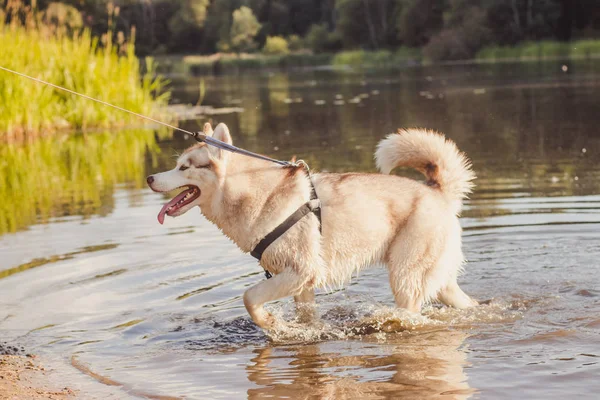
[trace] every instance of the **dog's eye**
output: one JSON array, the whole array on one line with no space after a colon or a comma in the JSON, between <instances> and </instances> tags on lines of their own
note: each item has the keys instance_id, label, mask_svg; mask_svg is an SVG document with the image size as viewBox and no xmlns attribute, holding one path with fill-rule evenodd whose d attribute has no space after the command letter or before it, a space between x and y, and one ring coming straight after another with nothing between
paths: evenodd
<instances>
[{"instance_id":1,"label":"dog's eye","mask_svg":"<svg viewBox=\"0 0 600 400\"><path fill-rule=\"evenodd\" d=\"M179 168L180 171L184 171L188 169L190 167L183 165Z\"/></svg>"}]
</instances>

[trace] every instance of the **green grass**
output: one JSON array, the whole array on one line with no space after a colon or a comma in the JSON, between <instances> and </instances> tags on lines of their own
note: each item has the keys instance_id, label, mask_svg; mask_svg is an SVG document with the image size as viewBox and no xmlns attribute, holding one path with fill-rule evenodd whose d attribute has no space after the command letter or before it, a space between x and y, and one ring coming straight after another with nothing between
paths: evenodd
<instances>
[{"instance_id":1,"label":"green grass","mask_svg":"<svg viewBox=\"0 0 600 400\"><path fill-rule=\"evenodd\" d=\"M108 132L89 134L61 134L52 138L41 138L30 143L0 144L0 228L0 234L17 231L35 223L46 221L50 218L66 215L81 215L85 217L97 214L104 215L112 210L114 185L123 182L132 182L137 188L145 185L144 179L145 157L149 148L155 155L159 150L155 138L156 132L149 129L123 130L118 133ZM169 135L169 131L165 129L158 132L160 136Z\"/></svg>"},{"instance_id":2,"label":"green grass","mask_svg":"<svg viewBox=\"0 0 600 400\"><path fill-rule=\"evenodd\" d=\"M578 40L570 42L543 41L537 42L524 42L514 46L509 47L505 46L493 46L487 47L479 51L476 56L477 60L487 60L491 61L500 60L520 60L524 61L531 60L558 59L585 58L597 57L600 56L600 40Z\"/></svg>"},{"instance_id":3,"label":"green grass","mask_svg":"<svg viewBox=\"0 0 600 400\"><path fill-rule=\"evenodd\" d=\"M425 60L420 50L414 48L402 47L393 51L389 50L370 51L362 50L341 51L337 53L315 54L299 52L282 55L244 54L216 54L208 56L197 55L179 56L164 56L157 59L157 70L162 73L185 76L190 75L208 75L218 73L225 74L264 69L285 69L297 67L310 67L323 66L363 68L373 69L402 67L411 64L431 64L430 60ZM475 61L490 62L508 60L521 61L553 59L587 58L600 57L600 40L579 40L567 43L552 41L524 42L512 47L500 46L489 46L479 51L476 56Z\"/></svg>"},{"instance_id":4,"label":"green grass","mask_svg":"<svg viewBox=\"0 0 600 400\"><path fill-rule=\"evenodd\" d=\"M0 21L0 65L145 115L158 117L160 106L167 103L168 93L155 95L162 92L165 82L159 78L154 78L154 65L151 59L146 60L146 73L142 75L140 71L140 62L135 55L133 43L117 45L109 41L102 46L86 29L76 34L67 34L62 30L45 26L40 23L25 26L14 24L6 25ZM0 70L0 140L8 141L43 136L62 130L69 129L123 126L143 122L138 118L108 107L46 86Z\"/></svg>"},{"instance_id":5,"label":"green grass","mask_svg":"<svg viewBox=\"0 0 600 400\"><path fill-rule=\"evenodd\" d=\"M197 55L179 56L166 56L157 58L157 69L160 73L176 75L208 75L218 73L235 73L246 71L265 69L284 69L298 67L307 67L328 66L341 67L346 66L376 68L387 68L405 65L409 62L417 62L421 60L420 50L408 48L401 48L393 52L388 50L372 51L357 50L353 51L345 51L333 54L328 53L316 54L300 52L278 55L252 54L216 54L208 56Z\"/></svg>"},{"instance_id":6,"label":"green grass","mask_svg":"<svg viewBox=\"0 0 600 400\"><path fill-rule=\"evenodd\" d=\"M271 69L283 69L291 67L299 67L329 65L333 56L330 54L319 54L293 53L282 55L267 55L266 54L216 54L207 56L199 55L175 56L169 56L157 57L157 71L162 74L166 74L174 76L186 76L191 75L196 76L205 75L209 75L217 73L237 73L248 70Z\"/></svg>"},{"instance_id":7,"label":"green grass","mask_svg":"<svg viewBox=\"0 0 600 400\"><path fill-rule=\"evenodd\" d=\"M394 51L385 50L373 51L368 51L360 50L339 52L333 57L332 64L336 66L368 67L369 68L389 68L401 66L405 66L408 62L421 60L421 55L419 49L401 48Z\"/></svg>"}]
</instances>

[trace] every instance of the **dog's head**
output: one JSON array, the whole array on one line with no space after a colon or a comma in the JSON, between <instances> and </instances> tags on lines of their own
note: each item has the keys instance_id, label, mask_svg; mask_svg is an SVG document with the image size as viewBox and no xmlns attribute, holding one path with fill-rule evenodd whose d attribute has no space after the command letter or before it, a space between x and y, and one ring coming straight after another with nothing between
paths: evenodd
<instances>
[{"instance_id":1,"label":"dog's head","mask_svg":"<svg viewBox=\"0 0 600 400\"><path fill-rule=\"evenodd\" d=\"M224 176L229 155L226 151L201 143L197 143L186 150L178 157L176 165L172 170L148 176L147 181L150 188L156 192L167 192L179 189L185 189L162 207L158 215L158 221L162 224L166 215L175 217L183 214L195 206L200 206L203 199L211 198ZM204 133L228 144L232 144L232 140L227 126L222 123L217 126L213 132L211 125L207 122L204 126Z\"/></svg>"}]
</instances>

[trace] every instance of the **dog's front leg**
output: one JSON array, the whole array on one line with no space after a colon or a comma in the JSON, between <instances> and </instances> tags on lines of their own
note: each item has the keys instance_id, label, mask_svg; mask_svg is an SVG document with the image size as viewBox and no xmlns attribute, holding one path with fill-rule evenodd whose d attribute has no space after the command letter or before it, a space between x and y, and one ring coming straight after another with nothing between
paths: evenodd
<instances>
[{"instance_id":1,"label":"dog's front leg","mask_svg":"<svg viewBox=\"0 0 600 400\"><path fill-rule=\"evenodd\" d=\"M314 288L303 290L299 295L293 296L296 304L296 311L300 322L308 322L312 321L315 317L315 299Z\"/></svg>"},{"instance_id":2,"label":"dog's front leg","mask_svg":"<svg viewBox=\"0 0 600 400\"><path fill-rule=\"evenodd\" d=\"M298 275L289 269L285 269L282 273L276 275L272 278L261 282L248 290L244 294L244 304L253 321L260 327L264 329L273 329L275 323L275 319L271 314L264 310L263 306L265 303L286 297L300 295L304 290L305 283L307 279Z\"/></svg>"}]
</instances>

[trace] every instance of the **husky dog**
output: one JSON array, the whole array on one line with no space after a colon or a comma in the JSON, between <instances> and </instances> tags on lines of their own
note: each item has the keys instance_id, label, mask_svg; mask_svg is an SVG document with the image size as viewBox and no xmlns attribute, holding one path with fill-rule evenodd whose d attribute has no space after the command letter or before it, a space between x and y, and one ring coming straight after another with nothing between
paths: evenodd
<instances>
[{"instance_id":1,"label":"husky dog","mask_svg":"<svg viewBox=\"0 0 600 400\"><path fill-rule=\"evenodd\" d=\"M456 281L465 260L461 248L461 229L458 219L463 199L470 193L475 176L465 155L459 151L454 143L438 133L419 129L407 129L388 136L379 143L375 155L377 165L382 174L362 173L318 173L309 177L303 167L287 167L233 153L200 143L188 148L178 159L174 169L147 177L147 183L153 191L162 192L185 189L159 211L158 220L162 224L166 215L173 217L179 216L196 207L244 252L249 253L269 233L310 199L313 184L321 204L321 225L316 214L308 214L266 249L260 261L261 266L274 276L257 284L245 292L243 299L246 309L256 324L265 329L274 328L275 318L262 308L265 303L293 295L297 306L314 303L314 288L335 287L348 282L354 272L373 264L387 265L390 283L397 306L418 313L424 303L436 300L455 308L466 308L479 304L460 289ZM213 130L209 123L204 126L204 133L226 143L233 144L228 127L221 123ZM389 174L395 167L412 167L425 175L427 181L421 182Z\"/></svg>"}]
</instances>

